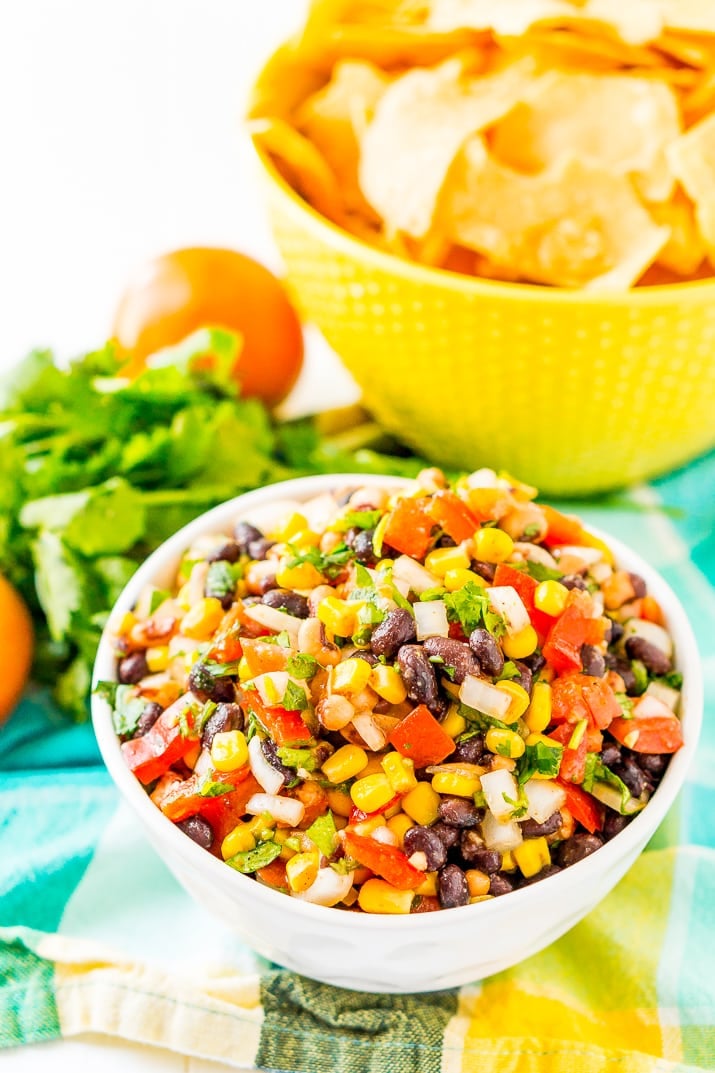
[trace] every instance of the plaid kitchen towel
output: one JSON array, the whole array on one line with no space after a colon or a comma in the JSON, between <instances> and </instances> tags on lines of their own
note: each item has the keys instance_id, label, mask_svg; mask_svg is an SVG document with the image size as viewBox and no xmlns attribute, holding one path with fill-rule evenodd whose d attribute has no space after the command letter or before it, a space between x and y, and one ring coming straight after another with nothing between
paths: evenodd
<instances>
[{"instance_id":1,"label":"plaid kitchen towel","mask_svg":"<svg viewBox=\"0 0 715 1073\"><path fill-rule=\"evenodd\" d=\"M507 972L457 990L417 996L364 995L320 985L263 961L196 908L148 846L136 821L121 804L100 763L89 727L67 727L41 696L28 697L0 736L0 1039L5 1047L91 1032L150 1044L188 1055L221 1060L237 1067L316 1073L578 1073L715 1070L715 590L715 454L682 471L598 506L576 505L583 516L631 545L664 574L688 609L698 640L705 670L707 707L701 749L680 802L653 843L611 895L579 925L548 949Z\"/></svg>"}]
</instances>

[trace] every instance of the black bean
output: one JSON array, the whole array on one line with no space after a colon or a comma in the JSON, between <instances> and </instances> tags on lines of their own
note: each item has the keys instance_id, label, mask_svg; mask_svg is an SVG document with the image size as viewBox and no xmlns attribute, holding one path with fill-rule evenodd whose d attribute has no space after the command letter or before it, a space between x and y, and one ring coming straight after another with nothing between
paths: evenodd
<instances>
[{"instance_id":1,"label":"black bean","mask_svg":"<svg viewBox=\"0 0 715 1073\"><path fill-rule=\"evenodd\" d=\"M241 554L241 548L236 541L228 541L210 553L206 557L206 561L210 563L224 561L231 563L235 563L239 558Z\"/></svg>"},{"instance_id":2,"label":"black bean","mask_svg":"<svg viewBox=\"0 0 715 1073\"><path fill-rule=\"evenodd\" d=\"M577 589L583 591L587 591L587 584L581 576L577 574L568 574L570 575L565 575L560 578L560 583L570 590Z\"/></svg>"},{"instance_id":3,"label":"black bean","mask_svg":"<svg viewBox=\"0 0 715 1073\"><path fill-rule=\"evenodd\" d=\"M436 657L442 660L442 664L435 665L438 671L443 670L445 666L451 669L451 674L447 672L449 677L457 684L461 684L467 675L478 675L480 671L480 663L468 644L454 639L438 636L427 638L422 645L429 657Z\"/></svg>"},{"instance_id":4,"label":"black bean","mask_svg":"<svg viewBox=\"0 0 715 1073\"><path fill-rule=\"evenodd\" d=\"M176 824L190 839L206 850L210 850L212 846L214 838L213 830L207 821L200 816L194 815Z\"/></svg>"},{"instance_id":5,"label":"black bean","mask_svg":"<svg viewBox=\"0 0 715 1073\"><path fill-rule=\"evenodd\" d=\"M473 764L479 764L483 756L485 750L484 739L482 735L478 735L457 744L454 752L450 757L450 762L459 762Z\"/></svg>"},{"instance_id":6,"label":"black bean","mask_svg":"<svg viewBox=\"0 0 715 1073\"><path fill-rule=\"evenodd\" d=\"M411 613L403 608L398 608L389 612L381 623L377 625L371 636L371 649L376 656L384 655L389 659L393 658L402 645L411 643L416 637L415 621Z\"/></svg>"},{"instance_id":7,"label":"black bean","mask_svg":"<svg viewBox=\"0 0 715 1073\"><path fill-rule=\"evenodd\" d=\"M201 744L203 748L210 749L216 735L227 731L243 729L244 721L243 712L237 703L220 703L204 725L201 737Z\"/></svg>"},{"instance_id":8,"label":"black bean","mask_svg":"<svg viewBox=\"0 0 715 1073\"><path fill-rule=\"evenodd\" d=\"M423 703L432 710L440 710L442 706L439 695L437 681L434 668L422 647L415 644L403 644L397 655L397 661L407 693L408 698L417 704Z\"/></svg>"},{"instance_id":9,"label":"black bean","mask_svg":"<svg viewBox=\"0 0 715 1073\"><path fill-rule=\"evenodd\" d=\"M216 702L225 702L232 703L235 699L235 686L229 678L213 676L205 664L199 661L192 667L188 680L188 684L191 691L202 700L212 700Z\"/></svg>"},{"instance_id":10,"label":"black bean","mask_svg":"<svg viewBox=\"0 0 715 1073\"><path fill-rule=\"evenodd\" d=\"M459 841L460 835L460 829L441 822L433 824L430 830L440 838L446 850L451 849Z\"/></svg>"},{"instance_id":11,"label":"black bean","mask_svg":"<svg viewBox=\"0 0 715 1073\"><path fill-rule=\"evenodd\" d=\"M308 600L303 596L293 591L278 587L264 594L262 598L262 603L273 608L282 610L295 617L302 619L308 618L310 614Z\"/></svg>"},{"instance_id":12,"label":"black bean","mask_svg":"<svg viewBox=\"0 0 715 1073\"><path fill-rule=\"evenodd\" d=\"M356 560L365 566L372 566L378 561L374 551L373 544L374 530L362 530L357 534L352 545Z\"/></svg>"},{"instance_id":13,"label":"black bean","mask_svg":"<svg viewBox=\"0 0 715 1073\"><path fill-rule=\"evenodd\" d=\"M469 645L479 662L482 672L486 675L496 677L501 674L504 664L504 657L500 647L493 636L486 629L476 628L469 637Z\"/></svg>"},{"instance_id":14,"label":"black bean","mask_svg":"<svg viewBox=\"0 0 715 1073\"><path fill-rule=\"evenodd\" d=\"M602 839L594 834L586 834L578 833L560 844L558 855L558 862L562 868L569 867L593 853L603 845Z\"/></svg>"},{"instance_id":15,"label":"black bean","mask_svg":"<svg viewBox=\"0 0 715 1073\"><path fill-rule=\"evenodd\" d=\"M163 711L162 707L157 702L149 702L144 708L139 720L135 731L133 737L141 737L148 732L161 715Z\"/></svg>"},{"instance_id":16,"label":"black bean","mask_svg":"<svg viewBox=\"0 0 715 1073\"><path fill-rule=\"evenodd\" d=\"M611 768L615 765L621 763L621 751L620 746L612 742L605 742L600 754L601 761L606 767Z\"/></svg>"},{"instance_id":17,"label":"black bean","mask_svg":"<svg viewBox=\"0 0 715 1073\"><path fill-rule=\"evenodd\" d=\"M496 570L496 564L474 559L470 564L471 569L490 584L493 582Z\"/></svg>"},{"instance_id":18,"label":"black bean","mask_svg":"<svg viewBox=\"0 0 715 1073\"><path fill-rule=\"evenodd\" d=\"M532 675L537 675L542 670L546 663L546 661L542 654L537 650L529 656L521 660L520 662L528 667L532 673Z\"/></svg>"},{"instance_id":19,"label":"black bean","mask_svg":"<svg viewBox=\"0 0 715 1073\"><path fill-rule=\"evenodd\" d=\"M403 843L404 852L409 856L416 852L424 853L426 858L428 871L435 871L442 867L446 861L447 851L438 834L428 827L418 825L410 828L405 832Z\"/></svg>"},{"instance_id":20,"label":"black bean","mask_svg":"<svg viewBox=\"0 0 715 1073\"><path fill-rule=\"evenodd\" d=\"M462 833L461 852L464 859L470 866L490 875L497 873L502 865L502 855L497 851L488 849L483 846L477 849L473 848L471 843L466 842L467 837L473 834L471 830Z\"/></svg>"},{"instance_id":21,"label":"black bean","mask_svg":"<svg viewBox=\"0 0 715 1073\"><path fill-rule=\"evenodd\" d=\"M270 540L265 537L261 537L250 542L248 546L247 552L252 560L261 561L265 560L267 556L267 552L273 547L275 542Z\"/></svg>"},{"instance_id":22,"label":"black bean","mask_svg":"<svg viewBox=\"0 0 715 1073\"><path fill-rule=\"evenodd\" d=\"M440 904L443 909L461 906L469 904L469 891L466 877L462 869L454 864L448 864L441 869L438 875L439 898Z\"/></svg>"},{"instance_id":23,"label":"black bean","mask_svg":"<svg viewBox=\"0 0 715 1073\"><path fill-rule=\"evenodd\" d=\"M353 658L359 658L364 660L370 664L370 666L376 666L380 662L378 657L371 652L366 650L359 650L354 653Z\"/></svg>"},{"instance_id":24,"label":"black bean","mask_svg":"<svg viewBox=\"0 0 715 1073\"><path fill-rule=\"evenodd\" d=\"M580 651L583 673L600 678L604 676L606 672L606 663L603 655L594 647L587 644L583 644Z\"/></svg>"},{"instance_id":25,"label":"black bean","mask_svg":"<svg viewBox=\"0 0 715 1073\"><path fill-rule=\"evenodd\" d=\"M459 846L459 851L464 861L468 863L473 863L475 855L482 853L485 849L485 845L484 840L478 832L473 828L467 828L460 831Z\"/></svg>"},{"instance_id":26,"label":"black bean","mask_svg":"<svg viewBox=\"0 0 715 1073\"><path fill-rule=\"evenodd\" d=\"M623 635L624 631L622 624L613 620L608 620L610 624L608 628L606 639L611 646L618 642Z\"/></svg>"},{"instance_id":27,"label":"black bean","mask_svg":"<svg viewBox=\"0 0 715 1073\"><path fill-rule=\"evenodd\" d=\"M642 598L646 596L647 590L645 580L640 575L633 573L629 573L629 577L634 591L635 598Z\"/></svg>"},{"instance_id":28,"label":"black bean","mask_svg":"<svg viewBox=\"0 0 715 1073\"><path fill-rule=\"evenodd\" d=\"M512 660L518 672L517 676L510 680L519 685L531 696L533 684L533 675L529 666L521 660Z\"/></svg>"},{"instance_id":29,"label":"black bean","mask_svg":"<svg viewBox=\"0 0 715 1073\"><path fill-rule=\"evenodd\" d=\"M456 547L457 543L449 534L443 533L436 542L436 548L443 548Z\"/></svg>"},{"instance_id":30,"label":"black bean","mask_svg":"<svg viewBox=\"0 0 715 1073\"><path fill-rule=\"evenodd\" d=\"M278 587L275 574L269 574L260 578L255 586L262 596ZM256 602L262 602L262 598L261 600Z\"/></svg>"},{"instance_id":31,"label":"black bean","mask_svg":"<svg viewBox=\"0 0 715 1073\"><path fill-rule=\"evenodd\" d=\"M470 799L454 796L443 796L438 807L439 819L444 823L455 827L466 828L475 826L480 821L480 814L478 810Z\"/></svg>"},{"instance_id":32,"label":"black bean","mask_svg":"<svg viewBox=\"0 0 715 1073\"><path fill-rule=\"evenodd\" d=\"M625 643L625 649L629 658L640 660L651 674L655 676L667 675L672 669L672 660L659 648L641 636L630 636Z\"/></svg>"},{"instance_id":33,"label":"black bean","mask_svg":"<svg viewBox=\"0 0 715 1073\"><path fill-rule=\"evenodd\" d=\"M559 873L562 869L558 865L551 863L536 874L530 877L522 879L521 886L527 886Z\"/></svg>"},{"instance_id":34,"label":"black bean","mask_svg":"<svg viewBox=\"0 0 715 1073\"><path fill-rule=\"evenodd\" d=\"M630 817L621 815L611 809L607 808L602 831L603 838L607 841L614 837L630 822Z\"/></svg>"},{"instance_id":35,"label":"black bean","mask_svg":"<svg viewBox=\"0 0 715 1073\"><path fill-rule=\"evenodd\" d=\"M560 812L556 811L553 815L541 824L530 818L525 820L521 825L522 834L526 838L532 838L551 835L557 831L562 825L562 817Z\"/></svg>"},{"instance_id":36,"label":"black bean","mask_svg":"<svg viewBox=\"0 0 715 1073\"><path fill-rule=\"evenodd\" d=\"M655 782L659 781L666 769L670 758L668 754L636 754L634 758L640 767L649 778Z\"/></svg>"},{"instance_id":37,"label":"black bean","mask_svg":"<svg viewBox=\"0 0 715 1073\"><path fill-rule=\"evenodd\" d=\"M258 540L263 539L263 534L258 528L247 522L241 521L236 526L234 532L235 541L239 548L242 554L247 554L251 543Z\"/></svg>"},{"instance_id":38,"label":"black bean","mask_svg":"<svg viewBox=\"0 0 715 1073\"><path fill-rule=\"evenodd\" d=\"M630 696L635 695L636 689L636 678L629 661L621 658L611 652L607 652L605 656L605 661L607 668L611 669L620 675L623 680L626 692Z\"/></svg>"},{"instance_id":39,"label":"black bean","mask_svg":"<svg viewBox=\"0 0 715 1073\"><path fill-rule=\"evenodd\" d=\"M292 781L295 777L295 770L288 767L283 764L278 756L276 743L271 739L266 737L261 743L261 750L265 758L272 767L283 776L284 784Z\"/></svg>"},{"instance_id":40,"label":"black bean","mask_svg":"<svg viewBox=\"0 0 715 1073\"><path fill-rule=\"evenodd\" d=\"M123 684L136 684L144 677L149 674L149 670L144 652L135 652L125 657L119 661L118 668L118 675L119 681Z\"/></svg>"},{"instance_id":41,"label":"black bean","mask_svg":"<svg viewBox=\"0 0 715 1073\"><path fill-rule=\"evenodd\" d=\"M633 796L639 798L647 787L648 781L645 775L639 766L631 758L625 757L622 763L615 765L612 770L625 784Z\"/></svg>"},{"instance_id":42,"label":"black bean","mask_svg":"<svg viewBox=\"0 0 715 1073\"><path fill-rule=\"evenodd\" d=\"M497 897L508 893L514 890L514 884L510 878L502 873L495 873L490 876L490 894Z\"/></svg>"}]
</instances>

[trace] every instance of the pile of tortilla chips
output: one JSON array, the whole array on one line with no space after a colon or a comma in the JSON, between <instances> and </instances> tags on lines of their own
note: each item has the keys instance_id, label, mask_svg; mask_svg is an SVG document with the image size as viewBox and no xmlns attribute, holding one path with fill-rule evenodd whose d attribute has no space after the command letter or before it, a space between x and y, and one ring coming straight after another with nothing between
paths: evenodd
<instances>
[{"instance_id":1,"label":"pile of tortilla chips","mask_svg":"<svg viewBox=\"0 0 715 1073\"><path fill-rule=\"evenodd\" d=\"M253 136L294 189L328 219L374 246L420 263L492 279L604 291L704 278L715 274L715 0L314 0L304 32L284 53L282 92L279 65L266 75L279 80L273 93L259 85L251 123Z\"/></svg>"}]
</instances>

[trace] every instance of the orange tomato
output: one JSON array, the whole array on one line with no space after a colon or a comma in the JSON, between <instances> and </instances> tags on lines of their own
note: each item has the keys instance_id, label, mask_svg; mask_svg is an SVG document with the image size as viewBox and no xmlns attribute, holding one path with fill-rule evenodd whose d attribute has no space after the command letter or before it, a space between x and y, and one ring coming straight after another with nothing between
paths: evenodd
<instances>
[{"instance_id":1,"label":"orange tomato","mask_svg":"<svg viewBox=\"0 0 715 1073\"><path fill-rule=\"evenodd\" d=\"M32 622L29 611L19 594L7 580L0 575L0 651L3 655L0 671L0 724L6 720L19 700L28 679L32 660L34 641Z\"/></svg>"},{"instance_id":2,"label":"orange tomato","mask_svg":"<svg viewBox=\"0 0 715 1073\"><path fill-rule=\"evenodd\" d=\"M235 369L242 395L261 398L269 407L275 405L287 395L296 381L303 363L303 341L300 323L281 283L264 267L251 258L232 250L215 248L189 248L160 256L141 267L130 281L121 299L114 319L113 332L120 354L126 358L125 372L134 377L142 370L147 357L158 350L176 344L198 328L217 327L239 332L244 340Z\"/></svg>"}]
</instances>

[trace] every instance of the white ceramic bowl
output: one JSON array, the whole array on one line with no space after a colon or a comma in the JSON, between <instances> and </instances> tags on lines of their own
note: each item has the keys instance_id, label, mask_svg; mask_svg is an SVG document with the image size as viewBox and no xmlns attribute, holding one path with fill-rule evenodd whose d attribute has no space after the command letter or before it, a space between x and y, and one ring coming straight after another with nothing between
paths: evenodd
<instances>
[{"instance_id":1,"label":"white ceramic bowl","mask_svg":"<svg viewBox=\"0 0 715 1073\"><path fill-rule=\"evenodd\" d=\"M368 991L408 993L444 989L489 976L534 954L569 930L613 888L639 855L675 800L696 749L702 715L702 684L695 640L681 604L664 580L631 550L606 535L620 566L641 575L662 607L675 644L677 668L685 675L681 709L685 745L672 759L663 780L648 805L620 834L591 856L556 875L491 901L444 911L397 917L353 913L294 900L234 871L195 844L156 808L123 761L107 702L93 696L93 723L102 755L115 784L132 807L157 852L202 910L214 914L263 956L307 976L338 986ZM239 518L266 525L275 517L277 501L305 501L321 493L348 486L396 487L410 482L380 476L328 475L283 482L239 497L204 514L174 535L147 559L124 590L115 607L120 613L132 608L142 588L150 581L160 587L170 587L183 551L200 535L230 530ZM116 663L106 631L99 645L93 680L116 680Z\"/></svg>"}]
</instances>

